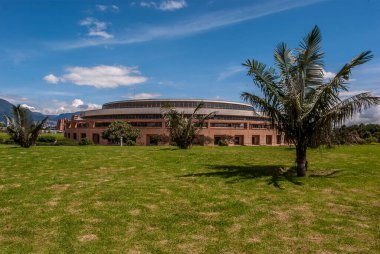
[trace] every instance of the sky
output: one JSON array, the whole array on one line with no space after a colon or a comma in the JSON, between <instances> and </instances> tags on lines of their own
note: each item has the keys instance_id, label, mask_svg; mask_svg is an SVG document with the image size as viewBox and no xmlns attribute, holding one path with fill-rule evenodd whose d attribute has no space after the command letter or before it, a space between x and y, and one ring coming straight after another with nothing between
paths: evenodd
<instances>
[{"instance_id":1,"label":"sky","mask_svg":"<svg viewBox=\"0 0 380 254\"><path fill-rule=\"evenodd\" d=\"M90 1L0 0L0 97L16 104L23 104L33 110L48 114L54 114L99 108L104 103L117 100L163 98L192 98L225 100L241 102L240 95L243 91L257 92L242 63L248 59L256 59L268 65L273 65L273 51L278 43L285 42L292 48L296 48L303 37L317 24L321 30L323 39L322 45L325 55L325 70L327 76L337 72L344 64L363 51L371 49L375 57L368 63L353 70L349 95L366 90L380 96L380 1L376 0L179 0L158 0ZM380 106L357 116L354 121L380 123Z\"/></svg>"}]
</instances>

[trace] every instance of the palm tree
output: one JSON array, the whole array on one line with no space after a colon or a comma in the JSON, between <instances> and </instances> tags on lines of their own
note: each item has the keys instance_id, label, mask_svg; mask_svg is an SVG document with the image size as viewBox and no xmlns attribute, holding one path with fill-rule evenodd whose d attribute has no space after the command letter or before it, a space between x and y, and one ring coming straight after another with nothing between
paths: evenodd
<instances>
[{"instance_id":1,"label":"palm tree","mask_svg":"<svg viewBox=\"0 0 380 254\"><path fill-rule=\"evenodd\" d=\"M4 116L8 122L7 131L11 138L15 143L20 145L21 147L28 148L33 145L34 145L44 125L48 118L48 116L41 121L33 122L30 113L26 108L24 108L20 105L16 106L12 105L12 112L13 118L6 115Z\"/></svg>"},{"instance_id":2,"label":"palm tree","mask_svg":"<svg viewBox=\"0 0 380 254\"><path fill-rule=\"evenodd\" d=\"M188 116L183 112L180 113L169 105L163 107L164 114L163 112L164 117L168 122L169 131L170 135L170 139L181 149L186 149L191 146L193 141L196 136L204 126L204 122L209 119L214 115L214 112L205 115L197 114L199 110L203 107L203 103L200 103L194 110L192 114Z\"/></svg>"},{"instance_id":3,"label":"palm tree","mask_svg":"<svg viewBox=\"0 0 380 254\"><path fill-rule=\"evenodd\" d=\"M265 64L255 60L248 60L242 64L248 68L248 75L252 77L254 84L262 91L262 97L248 92L243 92L240 97L250 103L257 109L265 113L277 127L279 131L285 133L286 138L296 146L297 176L306 176L307 164L306 155L307 147L324 144L328 141L334 127L339 126L349 119L371 106L380 104L380 97L374 96L370 93L364 92L345 99L340 98L340 92L348 91L348 82L353 68L372 59L372 55L370 51L363 52L342 67L333 78L326 80L324 76L323 61L324 54L321 50L321 34L319 29L316 25L312 30L301 42L299 48L292 50L284 43L279 44L275 50L274 57L277 69L273 68L267 68Z\"/></svg>"}]
</instances>

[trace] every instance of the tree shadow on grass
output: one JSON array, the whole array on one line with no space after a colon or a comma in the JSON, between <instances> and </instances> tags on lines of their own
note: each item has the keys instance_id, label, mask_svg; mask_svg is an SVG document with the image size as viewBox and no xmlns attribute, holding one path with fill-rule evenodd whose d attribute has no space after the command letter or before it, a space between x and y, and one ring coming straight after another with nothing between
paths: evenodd
<instances>
[{"instance_id":1,"label":"tree shadow on grass","mask_svg":"<svg viewBox=\"0 0 380 254\"><path fill-rule=\"evenodd\" d=\"M229 165L213 165L208 168L218 171L213 172L197 173L184 175L180 177L217 177L229 179L226 183L235 183L241 181L259 178L263 177L268 178L267 184L281 189L281 182L288 182L292 183L296 185L303 185L303 183L297 180L296 173L294 168L285 168L284 166L276 165L245 165L241 166Z\"/></svg>"}]
</instances>

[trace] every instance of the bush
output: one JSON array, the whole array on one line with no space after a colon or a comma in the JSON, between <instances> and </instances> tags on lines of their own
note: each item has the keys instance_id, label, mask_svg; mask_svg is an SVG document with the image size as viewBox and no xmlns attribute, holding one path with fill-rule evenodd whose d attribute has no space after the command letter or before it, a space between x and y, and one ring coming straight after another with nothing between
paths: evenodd
<instances>
[{"instance_id":1,"label":"bush","mask_svg":"<svg viewBox=\"0 0 380 254\"><path fill-rule=\"evenodd\" d=\"M0 144L14 144L13 140L11 140L10 136L6 133L0 132Z\"/></svg>"},{"instance_id":2,"label":"bush","mask_svg":"<svg viewBox=\"0 0 380 254\"><path fill-rule=\"evenodd\" d=\"M79 141L79 145L85 146L86 145L91 145L94 143L92 141L87 138L83 138Z\"/></svg>"},{"instance_id":3,"label":"bush","mask_svg":"<svg viewBox=\"0 0 380 254\"><path fill-rule=\"evenodd\" d=\"M37 142L50 143L54 143L58 140L57 139L55 135L48 135L44 134L46 135L40 135L37 140Z\"/></svg>"},{"instance_id":4,"label":"bush","mask_svg":"<svg viewBox=\"0 0 380 254\"><path fill-rule=\"evenodd\" d=\"M135 146L136 144L136 142L132 140L127 140L125 144L127 146Z\"/></svg>"},{"instance_id":5,"label":"bush","mask_svg":"<svg viewBox=\"0 0 380 254\"><path fill-rule=\"evenodd\" d=\"M225 139L221 139L218 141L218 145L221 146L228 146L228 141Z\"/></svg>"}]
</instances>

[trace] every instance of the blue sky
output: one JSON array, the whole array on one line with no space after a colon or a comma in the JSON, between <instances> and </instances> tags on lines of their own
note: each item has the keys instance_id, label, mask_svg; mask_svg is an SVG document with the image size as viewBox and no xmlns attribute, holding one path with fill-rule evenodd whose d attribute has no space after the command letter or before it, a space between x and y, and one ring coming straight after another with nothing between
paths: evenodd
<instances>
[{"instance_id":1,"label":"blue sky","mask_svg":"<svg viewBox=\"0 0 380 254\"><path fill-rule=\"evenodd\" d=\"M54 114L95 108L106 102L134 98L201 98L240 101L240 92L245 91L255 91L252 82L240 64L248 58L255 58L269 65L273 65L273 50L279 42L287 42L291 48L297 47L299 42L316 24L322 30L326 72L334 73L345 63L364 50L372 50L375 56L371 62L354 70L351 91L371 91L380 96L380 1L374 0L310 0L300 0L150 0L112 1L28 1L1 0L0 5L0 97L15 103L25 104L37 111ZM373 110L363 114L362 119L368 118L380 120L380 110Z\"/></svg>"}]
</instances>

